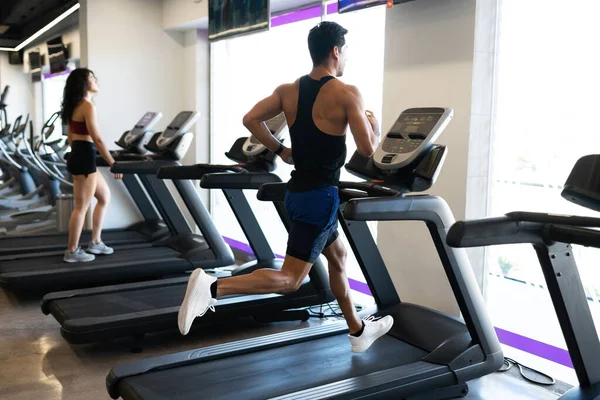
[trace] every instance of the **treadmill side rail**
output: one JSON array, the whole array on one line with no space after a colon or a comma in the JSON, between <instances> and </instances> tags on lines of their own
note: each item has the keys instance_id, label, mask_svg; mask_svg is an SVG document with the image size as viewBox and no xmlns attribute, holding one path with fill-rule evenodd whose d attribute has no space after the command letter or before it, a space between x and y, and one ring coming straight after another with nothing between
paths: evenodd
<instances>
[{"instance_id":1,"label":"treadmill side rail","mask_svg":"<svg viewBox=\"0 0 600 400\"><path fill-rule=\"evenodd\" d=\"M343 213L345 218L365 221L372 220L386 220L403 221L412 220L425 222L435 245L439 256L467 326L474 340L481 344L482 349L487 356L493 357L492 361L500 367L503 360L497 359L495 355L501 353L501 347L486 310L482 296L467 255L465 249L450 247L447 243L447 232L455 222L452 212L446 201L441 197L429 195L412 195L400 198L396 197L357 199L348 202Z\"/></svg>"}]
</instances>

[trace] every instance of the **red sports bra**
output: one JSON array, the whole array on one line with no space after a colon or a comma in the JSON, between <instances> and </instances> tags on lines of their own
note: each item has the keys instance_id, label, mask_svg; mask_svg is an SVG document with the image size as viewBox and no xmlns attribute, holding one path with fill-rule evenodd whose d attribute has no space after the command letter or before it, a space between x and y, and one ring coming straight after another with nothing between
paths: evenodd
<instances>
[{"instance_id":1,"label":"red sports bra","mask_svg":"<svg viewBox=\"0 0 600 400\"><path fill-rule=\"evenodd\" d=\"M72 120L69 124L69 128L71 132L72 133L82 135L87 135L89 134L87 128L87 126L85 122L75 121Z\"/></svg>"}]
</instances>

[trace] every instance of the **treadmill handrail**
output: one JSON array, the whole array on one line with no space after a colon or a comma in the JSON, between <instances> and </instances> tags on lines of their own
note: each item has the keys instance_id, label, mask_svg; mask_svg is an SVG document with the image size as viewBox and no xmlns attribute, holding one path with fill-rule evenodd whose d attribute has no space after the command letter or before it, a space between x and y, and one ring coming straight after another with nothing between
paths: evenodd
<instances>
[{"instance_id":1,"label":"treadmill handrail","mask_svg":"<svg viewBox=\"0 0 600 400\"><path fill-rule=\"evenodd\" d=\"M262 201L281 202L285 201L285 195L287 188L287 183L282 182L280 183L268 183L261 185L257 193L257 198Z\"/></svg>"},{"instance_id":2,"label":"treadmill handrail","mask_svg":"<svg viewBox=\"0 0 600 400\"><path fill-rule=\"evenodd\" d=\"M563 215L543 213L517 211L505 214L509 218L521 221L530 222L546 223L582 227L595 227L600 228L600 218L589 217L573 215Z\"/></svg>"},{"instance_id":3,"label":"treadmill handrail","mask_svg":"<svg viewBox=\"0 0 600 400\"><path fill-rule=\"evenodd\" d=\"M339 183L339 188L342 189L357 190L362 191L372 196L394 196L402 194L400 191L379 185L380 184L369 182L357 182L343 181Z\"/></svg>"},{"instance_id":4,"label":"treadmill handrail","mask_svg":"<svg viewBox=\"0 0 600 400\"><path fill-rule=\"evenodd\" d=\"M165 160L155 160L133 161L116 161L110 168L111 173L137 174L152 174L152 175L156 174L158 170L164 166L179 165L178 161L163 159Z\"/></svg>"},{"instance_id":5,"label":"treadmill handrail","mask_svg":"<svg viewBox=\"0 0 600 400\"><path fill-rule=\"evenodd\" d=\"M453 247L477 247L506 244L522 244L527 243L541 245L545 244L543 231L545 223L522 221L505 216L499 217L484 218L478 220L460 221L456 222L450 229L447 236L447 244Z\"/></svg>"},{"instance_id":6,"label":"treadmill handrail","mask_svg":"<svg viewBox=\"0 0 600 400\"><path fill-rule=\"evenodd\" d=\"M446 202L441 197L430 195L411 195L407 196L380 197L359 199L353 199L348 202L344 210L344 217L349 220L368 221L404 221L411 220L428 222L432 222L444 228L448 228L454 222L454 218L449 208L445 206Z\"/></svg>"},{"instance_id":7,"label":"treadmill handrail","mask_svg":"<svg viewBox=\"0 0 600 400\"><path fill-rule=\"evenodd\" d=\"M447 243L454 247L477 247L507 244L518 244L551 245L556 242L576 244L593 247L600 247L600 231L585 228L600 227L600 218L596 218L580 216L525 212L512 212L502 216L456 222L448 232Z\"/></svg>"},{"instance_id":8,"label":"treadmill handrail","mask_svg":"<svg viewBox=\"0 0 600 400\"><path fill-rule=\"evenodd\" d=\"M200 180L205 174L229 171L239 173L249 172L242 167L235 165L228 166L226 165L204 164L194 164L196 165L182 166L167 166L160 168L156 176L161 179L179 179Z\"/></svg>"},{"instance_id":9,"label":"treadmill handrail","mask_svg":"<svg viewBox=\"0 0 600 400\"><path fill-rule=\"evenodd\" d=\"M600 248L600 231L578 227L550 224L544 226L544 236L547 241L557 242L571 244L575 244L590 247Z\"/></svg>"},{"instance_id":10,"label":"treadmill handrail","mask_svg":"<svg viewBox=\"0 0 600 400\"><path fill-rule=\"evenodd\" d=\"M212 173L204 175L201 180L200 186L204 188L221 189L239 189L258 190L264 183L281 183L281 179L278 175L271 173L235 173L223 172L221 173Z\"/></svg>"}]
</instances>

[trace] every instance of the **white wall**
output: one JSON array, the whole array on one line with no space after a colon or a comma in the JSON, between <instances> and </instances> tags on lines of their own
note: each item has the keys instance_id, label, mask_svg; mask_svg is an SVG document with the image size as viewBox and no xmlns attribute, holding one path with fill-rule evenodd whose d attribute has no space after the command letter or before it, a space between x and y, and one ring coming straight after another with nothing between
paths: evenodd
<instances>
[{"instance_id":1,"label":"white wall","mask_svg":"<svg viewBox=\"0 0 600 400\"><path fill-rule=\"evenodd\" d=\"M100 91L95 100L98 114L100 131L109 148L117 148L113 143L147 111L161 111L164 116L154 129L162 130L184 106L184 90L186 83L184 79L184 35L180 32L164 32L163 27L163 9L161 0L84 0L80 9L81 51L82 57L81 64L93 70L99 79ZM108 181L113 193L113 201L107 214L106 227L120 227L138 220L139 216L122 186L109 176Z\"/></svg>"},{"instance_id":2,"label":"white wall","mask_svg":"<svg viewBox=\"0 0 600 400\"><path fill-rule=\"evenodd\" d=\"M208 18L208 0L162 0L163 10L163 28L167 30L174 29L188 29L196 27L204 20Z\"/></svg>"},{"instance_id":3,"label":"white wall","mask_svg":"<svg viewBox=\"0 0 600 400\"><path fill-rule=\"evenodd\" d=\"M464 218L466 202L467 159L468 154L474 43L476 0L421 0L392 7L386 14L386 34L382 129L388 128L405 108L426 106L453 107L455 117L437 142L448 145L448 156L438 180L430 192L444 198L449 204L457 219ZM458 308L432 242L424 224L408 222L379 223L378 243L393 278L401 299L457 315Z\"/></svg>"},{"instance_id":4,"label":"white wall","mask_svg":"<svg viewBox=\"0 0 600 400\"><path fill-rule=\"evenodd\" d=\"M10 92L7 101L8 106L7 109L9 123L13 123L16 117L22 114L24 118L28 113L34 118L34 85L31 81L30 75L24 73L21 65L9 65L8 53L4 52L0 54L0 90L4 89L5 85L10 85ZM36 85L40 85L38 82Z\"/></svg>"},{"instance_id":5,"label":"white wall","mask_svg":"<svg viewBox=\"0 0 600 400\"><path fill-rule=\"evenodd\" d=\"M208 40L208 31L192 29L185 33L185 44L183 65L184 69L183 78L185 82L185 87L183 93L183 105L185 109L197 111L200 115L193 129L194 137L191 147L182 162L187 165L199 163L210 163L210 46ZM209 190L199 189L202 200L208 208L209 202ZM198 188L199 181L193 184Z\"/></svg>"}]
</instances>

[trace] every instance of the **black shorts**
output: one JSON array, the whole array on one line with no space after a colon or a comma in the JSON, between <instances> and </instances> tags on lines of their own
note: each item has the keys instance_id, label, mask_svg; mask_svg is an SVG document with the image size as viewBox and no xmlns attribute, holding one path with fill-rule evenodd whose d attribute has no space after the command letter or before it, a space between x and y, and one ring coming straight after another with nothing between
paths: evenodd
<instances>
[{"instance_id":1,"label":"black shorts","mask_svg":"<svg viewBox=\"0 0 600 400\"><path fill-rule=\"evenodd\" d=\"M83 175L87 176L97 171L96 164L96 159L97 153L95 145L92 142L77 140L71 142L71 151L67 160L67 171L73 175Z\"/></svg>"},{"instance_id":2,"label":"black shorts","mask_svg":"<svg viewBox=\"0 0 600 400\"><path fill-rule=\"evenodd\" d=\"M286 210L291 220L291 226L288 241L286 254L310 263L314 263L323 250L334 242L338 237L338 226L337 213L339 206L339 197L338 188L331 186L300 192L286 192L285 203Z\"/></svg>"}]
</instances>

